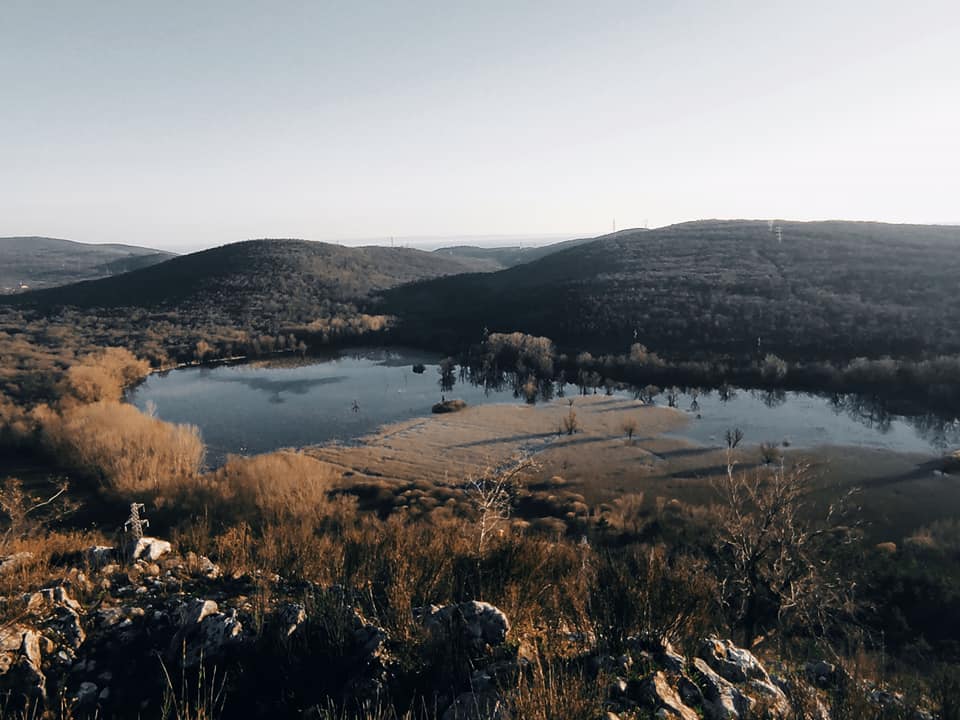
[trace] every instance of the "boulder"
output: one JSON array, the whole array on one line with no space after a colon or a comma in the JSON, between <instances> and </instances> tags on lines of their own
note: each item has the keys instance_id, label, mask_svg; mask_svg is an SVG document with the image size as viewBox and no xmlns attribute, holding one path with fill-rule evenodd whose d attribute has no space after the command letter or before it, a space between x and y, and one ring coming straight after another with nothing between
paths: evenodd
<instances>
[{"instance_id":1,"label":"boulder","mask_svg":"<svg viewBox=\"0 0 960 720\"><path fill-rule=\"evenodd\" d=\"M87 561L92 568L96 569L103 568L117 562L118 558L116 548L109 546L92 546L86 550L84 554Z\"/></svg>"},{"instance_id":2,"label":"boulder","mask_svg":"<svg viewBox=\"0 0 960 720\"><path fill-rule=\"evenodd\" d=\"M137 560L142 559L148 562L156 562L173 549L170 542L150 537L142 537L132 544L130 551L131 560Z\"/></svg>"},{"instance_id":3,"label":"boulder","mask_svg":"<svg viewBox=\"0 0 960 720\"><path fill-rule=\"evenodd\" d=\"M275 615L275 619L280 635L284 637L289 637L295 633L307 621L307 615L304 606L298 603L285 603L278 608Z\"/></svg>"},{"instance_id":4,"label":"boulder","mask_svg":"<svg viewBox=\"0 0 960 720\"><path fill-rule=\"evenodd\" d=\"M767 683L771 683L769 675L755 656L747 650L737 647L729 640L721 640L715 636L711 636L702 641L699 654L719 675L730 682L741 683L753 679L760 680Z\"/></svg>"},{"instance_id":5,"label":"boulder","mask_svg":"<svg viewBox=\"0 0 960 720\"><path fill-rule=\"evenodd\" d=\"M0 689L12 705L6 709L33 707L46 701L46 678L42 670L41 635L34 630L20 626L0 630L0 646L3 650L3 659L0 665L3 669L0 679Z\"/></svg>"},{"instance_id":6,"label":"boulder","mask_svg":"<svg viewBox=\"0 0 960 720\"><path fill-rule=\"evenodd\" d=\"M424 627L435 640L448 642L454 640L464 641L474 647L495 646L503 643L510 628L509 621L503 612L489 603L477 601L470 601L442 607L431 606L424 611L423 616Z\"/></svg>"},{"instance_id":7,"label":"boulder","mask_svg":"<svg viewBox=\"0 0 960 720\"><path fill-rule=\"evenodd\" d=\"M197 667L203 660L220 658L232 647L243 641L243 628L236 616L236 611L220 612L217 603L211 600L193 599L182 605L179 612L180 626L171 641L167 656L181 659L185 668Z\"/></svg>"},{"instance_id":8,"label":"boulder","mask_svg":"<svg viewBox=\"0 0 960 720\"><path fill-rule=\"evenodd\" d=\"M699 720L698 713L683 702L677 692L670 684L666 676L662 671L658 671L643 683L641 691L641 702L656 711L657 717L684 720Z\"/></svg>"},{"instance_id":9,"label":"boulder","mask_svg":"<svg viewBox=\"0 0 960 720\"><path fill-rule=\"evenodd\" d=\"M692 665L699 676L698 685L704 696L703 707L707 720L738 720L748 717L751 709L755 704L754 700L743 693L730 682L719 675L701 658L695 658Z\"/></svg>"}]
</instances>

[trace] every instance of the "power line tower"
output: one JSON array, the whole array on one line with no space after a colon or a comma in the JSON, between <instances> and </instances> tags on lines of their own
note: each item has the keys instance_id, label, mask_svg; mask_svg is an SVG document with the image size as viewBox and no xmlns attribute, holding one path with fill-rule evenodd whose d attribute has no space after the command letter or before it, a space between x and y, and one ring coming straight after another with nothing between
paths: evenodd
<instances>
[{"instance_id":1,"label":"power line tower","mask_svg":"<svg viewBox=\"0 0 960 720\"><path fill-rule=\"evenodd\" d=\"M124 529L129 532L135 542L139 541L143 536L143 532L149 525L149 520L142 516L141 513L145 508L144 504L135 502L130 504L130 516L124 525Z\"/></svg>"}]
</instances>

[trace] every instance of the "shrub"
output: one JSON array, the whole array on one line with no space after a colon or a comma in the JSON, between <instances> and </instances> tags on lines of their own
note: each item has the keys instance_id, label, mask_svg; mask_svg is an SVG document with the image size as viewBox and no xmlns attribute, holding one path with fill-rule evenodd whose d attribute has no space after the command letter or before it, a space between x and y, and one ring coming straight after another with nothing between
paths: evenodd
<instances>
[{"instance_id":1,"label":"shrub","mask_svg":"<svg viewBox=\"0 0 960 720\"><path fill-rule=\"evenodd\" d=\"M146 377L150 370L149 362L137 358L129 351L122 348L110 347L87 355L83 360L69 367L61 384L61 392L65 398L70 398L83 403L120 400L124 389Z\"/></svg>"},{"instance_id":2,"label":"shrub","mask_svg":"<svg viewBox=\"0 0 960 720\"><path fill-rule=\"evenodd\" d=\"M318 521L328 517L335 511L345 519L355 512L355 503L349 499L332 500L330 495L339 479L339 474L332 466L299 452L285 450L248 457L230 455L224 466L211 475L211 483L231 506L230 511L234 516L266 522L281 522L288 519L306 519Z\"/></svg>"},{"instance_id":3,"label":"shrub","mask_svg":"<svg viewBox=\"0 0 960 720\"><path fill-rule=\"evenodd\" d=\"M767 465L774 464L779 464L783 458L783 454L777 444L764 442L760 444L760 451L762 462Z\"/></svg>"},{"instance_id":4,"label":"shrub","mask_svg":"<svg viewBox=\"0 0 960 720\"><path fill-rule=\"evenodd\" d=\"M67 407L59 414L45 407L35 409L34 414L40 425L45 443L64 462L99 479L108 490L126 498L170 498L173 491L195 481L204 463L205 447L195 426L168 423L141 412L132 405L110 401L101 401L90 404Z\"/></svg>"}]
</instances>

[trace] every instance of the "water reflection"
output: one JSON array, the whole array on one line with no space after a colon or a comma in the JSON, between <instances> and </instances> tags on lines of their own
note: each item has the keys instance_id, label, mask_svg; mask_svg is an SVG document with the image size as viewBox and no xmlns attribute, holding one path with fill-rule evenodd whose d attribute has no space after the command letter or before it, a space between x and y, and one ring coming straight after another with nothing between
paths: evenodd
<instances>
[{"instance_id":1,"label":"water reflection","mask_svg":"<svg viewBox=\"0 0 960 720\"><path fill-rule=\"evenodd\" d=\"M905 417L894 412L877 397L849 395L816 395L778 390L740 390L728 385L717 387L660 387L650 384L638 387L609 382L594 373L579 373L571 378L561 370L555 378L538 377L530 372L513 372L489 362L473 366L419 352L376 349L368 353L361 350L326 360L184 369L153 376L132 394L131 400L141 408L154 401L161 419L198 424L208 445L226 452L263 452L284 446L299 446L332 440L351 441L386 423L430 414L430 407L443 397L464 399L469 405L497 402L539 403L564 398L605 393L657 405L673 406L687 414L691 424L679 434L706 445L721 443L726 428L743 427L748 443L789 441L791 445L809 447L825 444L852 445L928 453L960 446L960 421L930 413Z\"/></svg>"},{"instance_id":2,"label":"water reflection","mask_svg":"<svg viewBox=\"0 0 960 720\"><path fill-rule=\"evenodd\" d=\"M935 413L916 415L902 415L891 412L882 398L869 395L796 393L777 388L741 390L728 384L717 387L674 387L662 388L652 385L637 387L592 378L590 373L578 373L576 384L568 383L562 371L556 380L537 379L485 363L474 367L461 365L456 375L461 383L483 388L487 394L509 389L514 397L531 404L565 397L572 389L582 395L595 394L601 389L608 395L625 394L648 404L661 404L675 408L685 408L698 419L702 418L705 404L741 404L740 410L749 414L752 405L760 405L772 411L780 409L789 412L791 402L796 403L802 398L821 403L834 415L844 417L883 436L890 435L898 425L906 425L933 449L941 452L960 444L960 419L944 417ZM824 428L818 426L812 429L822 432L824 442L857 442L843 436L835 437ZM446 391L452 391L454 386L444 385ZM451 369L446 377L454 376Z\"/></svg>"},{"instance_id":3,"label":"water reflection","mask_svg":"<svg viewBox=\"0 0 960 720\"><path fill-rule=\"evenodd\" d=\"M269 402L276 404L285 402L282 396L284 393L303 396L309 394L314 388L325 385L340 383L348 380L348 376L340 376L304 379L286 379L280 380L259 376L246 377L240 376L218 376L208 378L211 382L228 383L239 383L253 390L266 393L269 397Z\"/></svg>"}]
</instances>

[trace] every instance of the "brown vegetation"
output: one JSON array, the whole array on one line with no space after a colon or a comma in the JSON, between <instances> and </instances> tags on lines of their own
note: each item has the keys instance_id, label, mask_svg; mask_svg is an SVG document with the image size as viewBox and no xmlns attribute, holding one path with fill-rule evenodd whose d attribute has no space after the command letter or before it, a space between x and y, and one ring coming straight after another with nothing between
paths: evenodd
<instances>
[{"instance_id":1,"label":"brown vegetation","mask_svg":"<svg viewBox=\"0 0 960 720\"><path fill-rule=\"evenodd\" d=\"M97 479L111 492L123 497L161 499L173 489L191 484L197 477L203 466L205 447L195 426L170 424L142 412L131 405L114 401L98 401L93 403L68 406L60 412L41 406L32 413L41 434L43 444L64 462Z\"/></svg>"}]
</instances>

